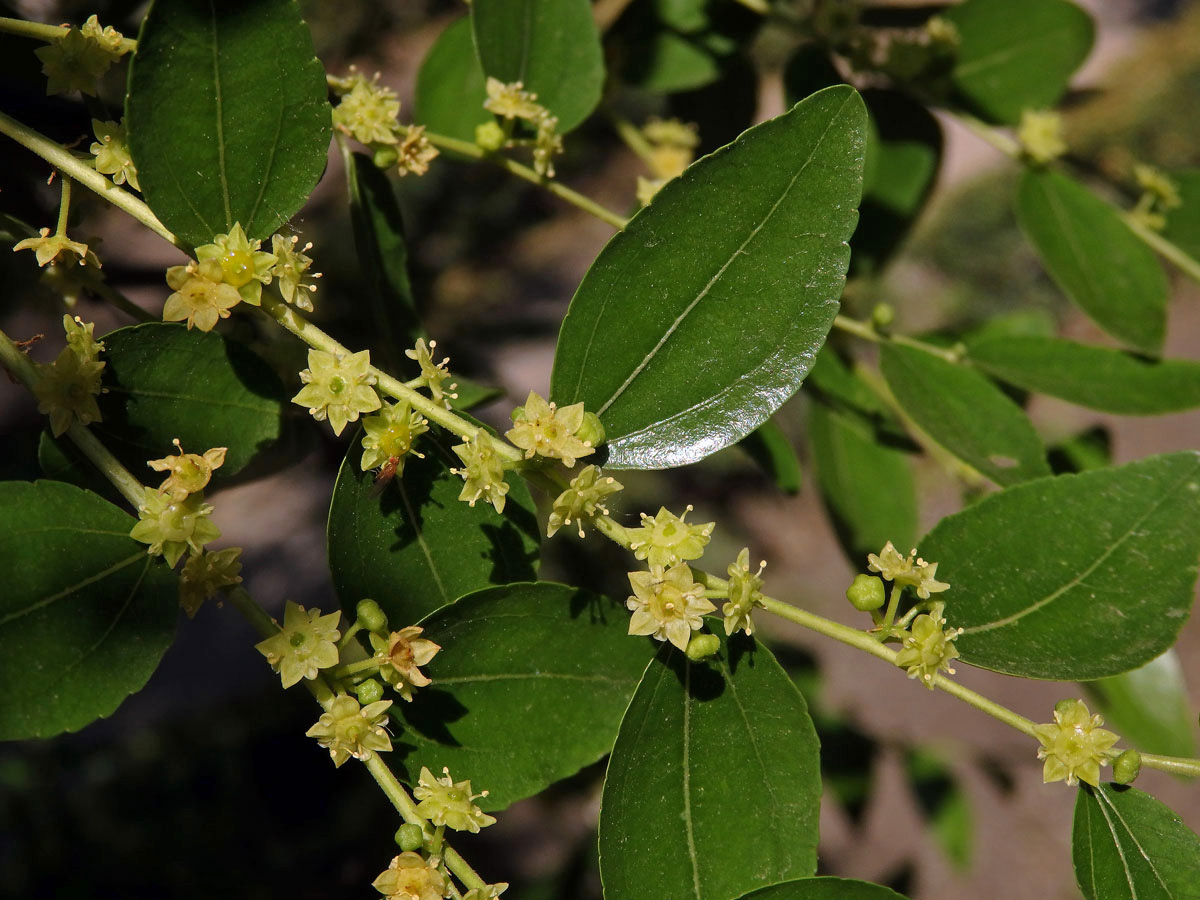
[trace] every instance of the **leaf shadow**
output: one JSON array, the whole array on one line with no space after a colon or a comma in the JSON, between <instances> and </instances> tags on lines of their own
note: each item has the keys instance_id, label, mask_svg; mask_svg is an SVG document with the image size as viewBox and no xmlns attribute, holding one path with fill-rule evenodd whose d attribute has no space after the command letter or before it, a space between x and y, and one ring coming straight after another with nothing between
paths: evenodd
<instances>
[{"instance_id":1,"label":"leaf shadow","mask_svg":"<svg viewBox=\"0 0 1200 900\"><path fill-rule=\"evenodd\" d=\"M399 714L406 732L410 732L426 740L450 747L460 747L461 743L455 738L449 726L463 718L470 712L451 692L434 687L428 687L415 692L412 701L402 704Z\"/></svg>"}]
</instances>

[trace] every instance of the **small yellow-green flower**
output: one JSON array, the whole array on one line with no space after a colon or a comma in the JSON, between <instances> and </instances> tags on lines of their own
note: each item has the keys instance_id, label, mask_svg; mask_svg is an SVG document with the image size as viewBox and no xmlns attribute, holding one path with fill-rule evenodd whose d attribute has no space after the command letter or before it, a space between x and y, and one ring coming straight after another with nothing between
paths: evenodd
<instances>
[{"instance_id":1,"label":"small yellow-green flower","mask_svg":"<svg viewBox=\"0 0 1200 900\"><path fill-rule=\"evenodd\" d=\"M740 629L748 635L753 635L752 609L763 606L761 589L763 582L761 575L766 565L765 561L760 562L758 572L750 572L749 548L743 548L735 562L728 567L729 583L729 600L722 608L725 633L731 635Z\"/></svg>"},{"instance_id":2,"label":"small yellow-green flower","mask_svg":"<svg viewBox=\"0 0 1200 900\"><path fill-rule=\"evenodd\" d=\"M604 502L608 496L622 490L623 486L610 476L602 476L600 468L590 464L571 480L569 487L555 499L547 523L547 536L552 537L562 526L576 524L580 538L584 536L584 525L598 514L609 514Z\"/></svg>"},{"instance_id":3,"label":"small yellow-green flower","mask_svg":"<svg viewBox=\"0 0 1200 900\"><path fill-rule=\"evenodd\" d=\"M388 719L387 711L392 704L392 700L382 700L361 707L356 699L347 695L339 695L332 702L329 708L307 732L306 736L315 738L321 746L328 749L335 766L339 767L351 757L365 761L371 759L374 753L390 751L392 747L385 725Z\"/></svg>"},{"instance_id":4,"label":"small yellow-green flower","mask_svg":"<svg viewBox=\"0 0 1200 900\"><path fill-rule=\"evenodd\" d=\"M74 420L84 425L101 420L101 414L95 398L101 391L101 373L106 363L91 359L84 359L69 345L63 349L52 364L37 366L40 377L32 389L38 401L38 412L49 415L52 433L57 437L66 432Z\"/></svg>"},{"instance_id":5,"label":"small yellow-green flower","mask_svg":"<svg viewBox=\"0 0 1200 900\"><path fill-rule=\"evenodd\" d=\"M1066 779L1068 786L1075 786L1081 780L1098 787L1101 768L1117 755L1111 748L1119 739L1117 735L1100 727L1104 723L1100 715L1091 715L1083 700L1067 699L1057 702L1054 711L1055 722L1035 726L1034 733L1041 745L1037 758L1045 760L1043 778L1045 783Z\"/></svg>"},{"instance_id":6,"label":"small yellow-green flower","mask_svg":"<svg viewBox=\"0 0 1200 900\"><path fill-rule=\"evenodd\" d=\"M473 507L480 498L492 504L498 514L503 512L509 487L504 478L503 462L488 436L481 430L464 443L455 445L451 448L464 464L461 468L451 468L451 473L463 477L465 483L458 498Z\"/></svg>"},{"instance_id":7,"label":"small yellow-green flower","mask_svg":"<svg viewBox=\"0 0 1200 900\"><path fill-rule=\"evenodd\" d=\"M228 448L223 447L210 449L202 455L183 452L179 439L172 442L178 451L178 455L148 461L147 465L155 471L166 471L170 473L157 490L177 500L181 500L192 494L203 490L210 481L213 470L223 465Z\"/></svg>"},{"instance_id":8,"label":"small yellow-green flower","mask_svg":"<svg viewBox=\"0 0 1200 900\"><path fill-rule=\"evenodd\" d=\"M377 379L370 372L369 350L344 355L310 348L308 352L308 367L299 374L305 385L293 398L292 402L307 408L316 421L328 420L336 435L340 435L347 424L358 420L360 414L373 412L381 408L381 402L373 386Z\"/></svg>"},{"instance_id":9,"label":"small yellow-green flower","mask_svg":"<svg viewBox=\"0 0 1200 900\"><path fill-rule=\"evenodd\" d=\"M261 303L262 286L271 283L273 268L276 262L274 254L260 250L261 241L248 239L240 223L235 223L228 233L216 235L212 243L196 247L196 258L202 263L211 260L219 263L223 283L236 289L242 301L258 307Z\"/></svg>"},{"instance_id":10,"label":"small yellow-green flower","mask_svg":"<svg viewBox=\"0 0 1200 900\"><path fill-rule=\"evenodd\" d=\"M896 665L906 669L909 678L919 678L932 691L934 687L933 680L939 669L953 675L956 670L949 664L960 655L952 642L962 633L962 629L945 628L946 621L943 616L944 604L934 603L931 612L916 617L909 632L904 634L901 647L895 659Z\"/></svg>"},{"instance_id":11,"label":"small yellow-green flower","mask_svg":"<svg viewBox=\"0 0 1200 900\"><path fill-rule=\"evenodd\" d=\"M929 599L932 593L937 593L947 590L951 585L935 580L938 563L929 563L917 557L915 547L906 558L898 552L890 540L878 555L868 554L869 569L882 575L884 579L892 581L898 585L914 587L918 596L922 599Z\"/></svg>"},{"instance_id":12,"label":"small yellow-green flower","mask_svg":"<svg viewBox=\"0 0 1200 900\"><path fill-rule=\"evenodd\" d=\"M210 331L220 319L229 318L229 310L241 302L241 296L235 288L223 281L223 274L219 262L210 259L202 262L190 262L185 266L174 266L167 269L166 281L173 290L164 305L163 316L164 321L186 321L189 330L194 327L202 331Z\"/></svg>"},{"instance_id":13,"label":"small yellow-green flower","mask_svg":"<svg viewBox=\"0 0 1200 900\"><path fill-rule=\"evenodd\" d=\"M394 91L378 83L379 77L378 72L371 81L353 70L350 76L341 83L348 87L333 111L333 123L335 128L363 144L395 144L398 140L400 103Z\"/></svg>"},{"instance_id":14,"label":"small yellow-green flower","mask_svg":"<svg viewBox=\"0 0 1200 900\"><path fill-rule=\"evenodd\" d=\"M632 613L628 634L633 635L650 635L660 641L668 641L681 650L686 650L692 631L701 629L703 623L702 616L715 611L715 607L704 595L704 586L695 582L690 568L684 564L677 564L668 569L655 565L648 571L630 572L628 575L634 594L627 599L626 606Z\"/></svg>"},{"instance_id":15,"label":"small yellow-green flower","mask_svg":"<svg viewBox=\"0 0 1200 900\"><path fill-rule=\"evenodd\" d=\"M506 891L509 886L509 883L496 883L480 888L474 888L469 891L463 896L463 900L494 900Z\"/></svg>"},{"instance_id":16,"label":"small yellow-green flower","mask_svg":"<svg viewBox=\"0 0 1200 900\"><path fill-rule=\"evenodd\" d=\"M685 522L686 515L694 509L690 504L681 516L677 516L662 507L654 517L641 513L642 526L629 530L630 546L637 559L644 560L651 566L669 567L679 562L701 558L715 526L713 522L696 525Z\"/></svg>"},{"instance_id":17,"label":"small yellow-green flower","mask_svg":"<svg viewBox=\"0 0 1200 900\"><path fill-rule=\"evenodd\" d=\"M64 314L63 325L68 347L84 361L96 361L106 345L101 341L97 341L94 337L94 323L86 323L78 316L72 317Z\"/></svg>"},{"instance_id":18,"label":"small yellow-green flower","mask_svg":"<svg viewBox=\"0 0 1200 900\"><path fill-rule=\"evenodd\" d=\"M432 352L437 346L436 340L428 343L422 338L417 340L413 349L405 351L405 355L419 364L421 382L429 389L431 397L435 403L450 408L449 399L456 399L458 395L453 392L457 386L454 382L445 387L445 383L451 376L448 370L449 356L437 363L433 361Z\"/></svg>"},{"instance_id":19,"label":"small yellow-green flower","mask_svg":"<svg viewBox=\"0 0 1200 900\"><path fill-rule=\"evenodd\" d=\"M1176 182L1156 167L1140 163L1134 165L1133 172L1135 179L1142 190L1151 195L1152 199L1164 210L1168 210L1179 207L1182 203Z\"/></svg>"},{"instance_id":20,"label":"small yellow-green flower","mask_svg":"<svg viewBox=\"0 0 1200 900\"><path fill-rule=\"evenodd\" d=\"M454 782L447 768L443 768L443 777L435 779L427 767L422 767L418 784L412 792L418 801L417 812L437 826L445 826L454 830L478 833L481 828L493 824L497 819L484 813L472 801L488 795L487 790L475 795L471 791L471 784L469 780Z\"/></svg>"},{"instance_id":21,"label":"small yellow-green flower","mask_svg":"<svg viewBox=\"0 0 1200 900\"><path fill-rule=\"evenodd\" d=\"M402 475L405 459L410 454L423 459L423 454L413 450L413 444L418 436L428 431L428 422L405 401L399 401L393 404L384 403L378 414L365 416L363 420L364 434L362 440L363 453L360 464L363 471L378 468L395 458L396 462L395 475Z\"/></svg>"},{"instance_id":22,"label":"small yellow-green flower","mask_svg":"<svg viewBox=\"0 0 1200 900\"><path fill-rule=\"evenodd\" d=\"M112 26L101 27L97 15L93 14L85 22L80 29L83 36L94 42L106 52L110 54L114 60L119 58L132 51L125 46L123 35Z\"/></svg>"},{"instance_id":23,"label":"small yellow-green flower","mask_svg":"<svg viewBox=\"0 0 1200 900\"><path fill-rule=\"evenodd\" d=\"M13 246L14 252L26 249L33 250L39 266L43 267L57 260L60 255L69 253L76 256L80 265L91 265L97 268L102 266L97 256L83 243L71 240L64 234L51 234L49 228L41 228L38 237L26 238Z\"/></svg>"},{"instance_id":24,"label":"small yellow-green flower","mask_svg":"<svg viewBox=\"0 0 1200 900\"><path fill-rule=\"evenodd\" d=\"M1061 116L1057 112L1046 110L1027 110L1022 111L1020 123L1017 130L1017 135L1023 152L1030 161L1038 165L1044 165L1065 154L1068 148L1063 136Z\"/></svg>"},{"instance_id":25,"label":"small yellow-green flower","mask_svg":"<svg viewBox=\"0 0 1200 900\"><path fill-rule=\"evenodd\" d=\"M302 606L289 601L285 605L284 620L280 632L254 645L281 676L282 686L287 689L303 679L313 680L317 677L320 669L329 668L337 664L339 655L336 644L341 635L338 625L340 613L322 614L319 609L307 610Z\"/></svg>"},{"instance_id":26,"label":"small yellow-green flower","mask_svg":"<svg viewBox=\"0 0 1200 900\"><path fill-rule=\"evenodd\" d=\"M276 233L272 238L272 255L275 261L271 268L271 274L282 299L307 313L313 311L311 296L316 290L316 286L304 279L313 262L306 252L314 246L309 242L301 249L297 250L298 237L294 235L288 238ZM314 280L320 277L320 273L313 273L307 277Z\"/></svg>"},{"instance_id":27,"label":"small yellow-green flower","mask_svg":"<svg viewBox=\"0 0 1200 900\"><path fill-rule=\"evenodd\" d=\"M113 121L103 121L92 118L92 126L97 140L89 148L91 153L95 158L95 168L99 173L113 176L113 182L118 185L127 183L136 190L140 190L137 175L137 171L128 148L128 140L124 124Z\"/></svg>"},{"instance_id":28,"label":"small yellow-green flower","mask_svg":"<svg viewBox=\"0 0 1200 900\"><path fill-rule=\"evenodd\" d=\"M487 97L483 105L486 110L507 119L521 119L536 122L548 113L546 109L536 102L537 94L525 91L523 82L504 83L489 75L485 86Z\"/></svg>"},{"instance_id":29,"label":"small yellow-green flower","mask_svg":"<svg viewBox=\"0 0 1200 900\"><path fill-rule=\"evenodd\" d=\"M524 406L514 413L514 426L505 435L516 446L524 451L527 459L536 455L561 459L568 468L573 467L577 459L595 452L591 442L582 440L576 435L584 424L585 414L583 402L559 408L554 402L549 403L537 393L531 391Z\"/></svg>"},{"instance_id":30,"label":"small yellow-green flower","mask_svg":"<svg viewBox=\"0 0 1200 900\"><path fill-rule=\"evenodd\" d=\"M537 128L533 149L533 168L540 175L546 178L553 178L555 174L553 160L555 156L563 153L563 144L561 136L557 133L558 121L557 117L546 114L536 121Z\"/></svg>"},{"instance_id":31,"label":"small yellow-green flower","mask_svg":"<svg viewBox=\"0 0 1200 900\"><path fill-rule=\"evenodd\" d=\"M414 125L408 127L405 136L396 149L397 155L398 172L402 177L408 174L423 175L429 171L429 163L439 155L437 148L433 146L425 135L425 126Z\"/></svg>"},{"instance_id":32,"label":"small yellow-green flower","mask_svg":"<svg viewBox=\"0 0 1200 900\"><path fill-rule=\"evenodd\" d=\"M97 82L107 71L119 54L115 54L104 45L77 28L71 28L64 36L34 51L36 56L42 63L42 70L48 79L46 91L47 95L61 94L76 91L93 96L97 95Z\"/></svg>"},{"instance_id":33,"label":"small yellow-green flower","mask_svg":"<svg viewBox=\"0 0 1200 900\"><path fill-rule=\"evenodd\" d=\"M652 117L642 128L642 132L651 148L646 160L654 177L664 181L675 177L682 173L693 160L695 150L699 143L699 137L695 125L688 124L676 119L664 120Z\"/></svg>"},{"instance_id":34,"label":"small yellow-green flower","mask_svg":"<svg viewBox=\"0 0 1200 900\"><path fill-rule=\"evenodd\" d=\"M388 868L375 879L372 886L391 900L439 900L447 895L447 884L436 857L426 859L416 852L406 851L393 858Z\"/></svg>"},{"instance_id":35,"label":"small yellow-green flower","mask_svg":"<svg viewBox=\"0 0 1200 900\"><path fill-rule=\"evenodd\" d=\"M142 503L137 510L140 518L129 534L133 539L150 545L147 551L152 555L162 555L170 567L174 567L185 551L202 552L204 546L220 536L220 530L208 519L214 507L204 502L203 494L192 494L181 500L177 500L150 487L146 487Z\"/></svg>"},{"instance_id":36,"label":"small yellow-green flower","mask_svg":"<svg viewBox=\"0 0 1200 900\"><path fill-rule=\"evenodd\" d=\"M379 674L386 681L391 684L404 700L411 702L413 695L413 689L427 686L433 682L417 667L429 663L440 650L442 646L418 636L424 631L420 626L408 626L397 632L391 632L386 638L373 632L368 635L380 667Z\"/></svg>"},{"instance_id":37,"label":"small yellow-green flower","mask_svg":"<svg viewBox=\"0 0 1200 900\"><path fill-rule=\"evenodd\" d=\"M942 16L933 16L926 21L925 26L926 33L931 43L943 45L947 47L957 47L961 42L961 36L957 27L954 23Z\"/></svg>"},{"instance_id":38,"label":"small yellow-green flower","mask_svg":"<svg viewBox=\"0 0 1200 900\"><path fill-rule=\"evenodd\" d=\"M180 573L180 604L189 619L194 617L205 600L210 599L223 589L241 583L241 548L234 547L216 551L204 551L189 556Z\"/></svg>"}]
</instances>

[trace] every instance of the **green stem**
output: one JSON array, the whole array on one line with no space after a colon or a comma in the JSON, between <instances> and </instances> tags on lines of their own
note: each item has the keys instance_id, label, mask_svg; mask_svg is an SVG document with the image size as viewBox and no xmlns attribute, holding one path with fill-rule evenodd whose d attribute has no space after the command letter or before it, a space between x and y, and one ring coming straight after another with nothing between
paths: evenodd
<instances>
[{"instance_id":1,"label":"green stem","mask_svg":"<svg viewBox=\"0 0 1200 900\"><path fill-rule=\"evenodd\" d=\"M340 679L355 675L360 673L369 671L374 672L379 670L379 662L373 656L368 658L334 668L330 673L331 677Z\"/></svg>"},{"instance_id":2,"label":"green stem","mask_svg":"<svg viewBox=\"0 0 1200 900\"><path fill-rule=\"evenodd\" d=\"M887 607L882 624L883 629L888 630L893 625L899 602L903 590L902 586L898 584L894 584L891 590Z\"/></svg>"},{"instance_id":3,"label":"green stem","mask_svg":"<svg viewBox=\"0 0 1200 900\"><path fill-rule=\"evenodd\" d=\"M65 176L60 178L61 186L61 192L60 207L55 234L56 237L65 237L67 228L71 196L71 179Z\"/></svg>"},{"instance_id":4,"label":"green stem","mask_svg":"<svg viewBox=\"0 0 1200 900\"><path fill-rule=\"evenodd\" d=\"M342 635L337 644L339 651L348 646L355 636L363 627L356 621L350 625Z\"/></svg>"},{"instance_id":5,"label":"green stem","mask_svg":"<svg viewBox=\"0 0 1200 900\"><path fill-rule=\"evenodd\" d=\"M630 150L649 165L652 161L654 154L653 149L641 131L627 119L614 111L609 111L609 117L618 135Z\"/></svg>"},{"instance_id":6,"label":"green stem","mask_svg":"<svg viewBox=\"0 0 1200 900\"><path fill-rule=\"evenodd\" d=\"M45 160L62 172L124 211L175 246L187 252L187 245L172 234L157 218L145 203L127 191L117 186L85 162L77 158L62 146L0 111L0 134L4 134Z\"/></svg>"},{"instance_id":7,"label":"green stem","mask_svg":"<svg viewBox=\"0 0 1200 900\"><path fill-rule=\"evenodd\" d=\"M1177 775L1189 777L1200 777L1200 759L1176 757L1142 753L1141 758L1142 765Z\"/></svg>"},{"instance_id":8,"label":"green stem","mask_svg":"<svg viewBox=\"0 0 1200 900\"><path fill-rule=\"evenodd\" d=\"M889 342L915 348L936 356L948 362L957 364L963 361L960 353L903 335L882 334L868 321L854 319L844 315L837 315L833 323L833 327L860 338L878 344Z\"/></svg>"},{"instance_id":9,"label":"green stem","mask_svg":"<svg viewBox=\"0 0 1200 900\"><path fill-rule=\"evenodd\" d=\"M144 487L99 441L86 427L77 422L73 422L66 433L80 450L136 509L144 500ZM0 364L32 392L41 377L35 366L8 335L0 330Z\"/></svg>"},{"instance_id":10,"label":"green stem","mask_svg":"<svg viewBox=\"0 0 1200 900\"><path fill-rule=\"evenodd\" d=\"M1165 259L1173 264L1194 281L1200 282L1200 262L1177 245L1165 238L1158 232L1148 228L1126 213L1123 218L1127 225L1140 240Z\"/></svg>"},{"instance_id":11,"label":"green stem","mask_svg":"<svg viewBox=\"0 0 1200 900\"><path fill-rule=\"evenodd\" d=\"M70 26L57 26L31 22L19 19L4 17L0 17L0 32L26 37L49 43L63 38L70 31ZM125 52L135 52L137 44L136 39L122 38L121 49Z\"/></svg>"}]
</instances>

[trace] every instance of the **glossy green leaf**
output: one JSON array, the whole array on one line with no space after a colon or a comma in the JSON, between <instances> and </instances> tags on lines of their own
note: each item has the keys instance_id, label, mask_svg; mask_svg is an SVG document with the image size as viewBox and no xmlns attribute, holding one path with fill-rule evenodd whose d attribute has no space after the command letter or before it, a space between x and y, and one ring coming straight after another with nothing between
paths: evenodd
<instances>
[{"instance_id":1,"label":"glossy green leaf","mask_svg":"<svg viewBox=\"0 0 1200 900\"><path fill-rule=\"evenodd\" d=\"M870 429L859 420L815 402L809 411L808 430L817 484L838 538L849 559L864 566L867 554L877 553L889 540L898 547L911 548L917 536L917 497L907 454L880 443Z\"/></svg>"},{"instance_id":2,"label":"glossy green leaf","mask_svg":"<svg viewBox=\"0 0 1200 900\"><path fill-rule=\"evenodd\" d=\"M239 221L250 238L267 238L303 205L324 171L332 126L323 67L315 57L311 36L295 0L155 0L143 22L131 68L126 109L131 148L145 200L165 225L186 242L199 246Z\"/></svg>"},{"instance_id":3,"label":"glossy green leaf","mask_svg":"<svg viewBox=\"0 0 1200 900\"><path fill-rule=\"evenodd\" d=\"M1017 215L1022 230L1034 246L1052 279L1097 325L1132 348L1156 355L1162 349L1169 283L1153 252L1133 234L1114 209L1082 185L1056 172L1028 170L1022 175L1017 194Z\"/></svg>"},{"instance_id":4,"label":"glossy green leaf","mask_svg":"<svg viewBox=\"0 0 1200 900\"><path fill-rule=\"evenodd\" d=\"M449 448L460 440L436 428L420 437L417 447L427 458L408 458L403 471L381 490L376 490L375 473L361 471L361 429L351 443L336 480L327 526L328 555L334 586L343 608L353 608L361 598L375 599L397 626L411 623L473 591L495 585L535 579L540 534L531 497L523 481L509 475L510 488L503 516L496 513L491 505L480 500L474 507L458 500L464 480L448 470L462 463Z\"/></svg>"},{"instance_id":5,"label":"glossy green leaf","mask_svg":"<svg viewBox=\"0 0 1200 900\"><path fill-rule=\"evenodd\" d=\"M819 877L797 879L777 884L742 895L738 900L904 900L903 896L882 885L857 880L823 876Z\"/></svg>"},{"instance_id":6,"label":"glossy green leaf","mask_svg":"<svg viewBox=\"0 0 1200 900\"><path fill-rule=\"evenodd\" d=\"M628 613L619 602L564 585L543 582L508 585L481 590L435 612L421 623L426 637L443 648L424 669L435 683L416 692L412 703L396 703L394 710L403 724L392 759L413 784L424 766L437 775L447 765L456 778L470 777L474 789L490 791L479 803L484 809L497 810L537 792L603 757L612 747L622 715L656 646L648 639L628 636Z\"/></svg>"},{"instance_id":7,"label":"glossy green leaf","mask_svg":"<svg viewBox=\"0 0 1200 900\"><path fill-rule=\"evenodd\" d=\"M449 25L438 38L426 56L417 75L415 94L415 119L435 133L474 142L476 126L493 120L493 116L482 105L486 99L485 78L475 51L470 18L465 16Z\"/></svg>"},{"instance_id":8,"label":"glossy green leaf","mask_svg":"<svg viewBox=\"0 0 1200 900\"><path fill-rule=\"evenodd\" d=\"M1024 109L1041 109L1054 106L1066 91L1071 76L1087 56L1093 43L1094 27L1090 16L1075 4L1064 0L970 0L946 9L942 15L955 25L961 38L951 76L955 87L969 105L990 119L1015 124Z\"/></svg>"},{"instance_id":9,"label":"glossy green leaf","mask_svg":"<svg viewBox=\"0 0 1200 900\"><path fill-rule=\"evenodd\" d=\"M1047 337L1000 337L969 344L968 360L985 372L1020 388L1057 397L1086 407L1124 415L1146 415L1182 411L1200 406L1200 363L1180 360L1151 360L1121 351Z\"/></svg>"},{"instance_id":10,"label":"glossy green leaf","mask_svg":"<svg viewBox=\"0 0 1200 900\"><path fill-rule=\"evenodd\" d=\"M742 438L768 418L800 386L838 311L861 182L866 113L860 97L849 87L834 87L814 95L783 115L750 129L732 144L701 160L668 185L603 250L578 289L562 326L554 364L552 394L562 404L581 401L604 420L609 442L609 465L615 468L660 468L691 463Z\"/></svg>"},{"instance_id":11,"label":"glossy green leaf","mask_svg":"<svg viewBox=\"0 0 1200 900\"><path fill-rule=\"evenodd\" d=\"M890 389L905 412L940 445L1000 485L1010 485L1050 473L1041 441L1025 413L985 377L963 365L949 362L924 350L888 342L881 349L881 369Z\"/></svg>"},{"instance_id":12,"label":"glossy green leaf","mask_svg":"<svg viewBox=\"0 0 1200 900\"><path fill-rule=\"evenodd\" d=\"M1117 676L1085 683L1084 687L1112 728L1125 740L1144 752L1189 757L1196 753L1195 720L1179 658L1175 650L1171 649L1144 666Z\"/></svg>"},{"instance_id":13,"label":"glossy green leaf","mask_svg":"<svg viewBox=\"0 0 1200 900\"><path fill-rule=\"evenodd\" d=\"M171 443L177 437L187 452L200 453L214 447L228 447L224 465L213 474L218 484L250 466L260 454L273 449L284 432L285 389L269 365L252 351L215 333L188 329L181 324L149 323L124 328L105 335L103 382L107 392L98 399L103 421L92 426L97 435L133 471L152 480L145 461L176 452Z\"/></svg>"},{"instance_id":14,"label":"glossy green leaf","mask_svg":"<svg viewBox=\"0 0 1200 900\"><path fill-rule=\"evenodd\" d=\"M952 586L945 596L950 624L966 629L956 642L964 662L1014 675L1055 680L1090 680L1118 674L1148 663L1174 643L1192 605L1200 543L1200 453L1182 452L1153 457L1119 467L1039 480L987 496L968 508L941 521L918 545L924 559L939 562L938 577Z\"/></svg>"},{"instance_id":15,"label":"glossy green leaf","mask_svg":"<svg viewBox=\"0 0 1200 900\"><path fill-rule=\"evenodd\" d=\"M1076 802L1072 839L1072 853L1077 883L1086 900L1195 900L1200 897L1200 837L1190 830L1171 809L1152 797L1135 789L1103 784L1096 788L1081 785Z\"/></svg>"},{"instance_id":16,"label":"glossy green leaf","mask_svg":"<svg viewBox=\"0 0 1200 900\"><path fill-rule=\"evenodd\" d=\"M165 565L146 554L145 546L127 537L136 520L94 494L61 482L0 482L0 561L6 581L0 595L0 690L5 698L0 707L0 740L46 737L80 728L113 712L128 695L143 687L173 639L178 605L177 578Z\"/></svg>"},{"instance_id":17,"label":"glossy green leaf","mask_svg":"<svg viewBox=\"0 0 1200 900\"><path fill-rule=\"evenodd\" d=\"M689 37L670 30L662 30L643 39L637 46L638 52L626 58L621 78L626 82L648 91L663 93L673 93L697 89L711 84L721 77L721 59L710 50Z\"/></svg>"},{"instance_id":18,"label":"glossy green leaf","mask_svg":"<svg viewBox=\"0 0 1200 900\"><path fill-rule=\"evenodd\" d=\"M1167 221L1162 235L1194 258L1200 259L1200 169L1169 173L1178 190L1181 205L1164 213Z\"/></svg>"},{"instance_id":19,"label":"glossy green leaf","mask_svg":"<svg viewBox=\"0 0 1200 900\"><path fill-rule=\"evenodd\" d=\"M357 254L365 285L373 326L372 360L395 371L403 357L403 348L411 346L421 334L420 320L408 273L408 255L402 215L390 182L385 174L364 154L355 153L348 156L347 174L351 217Z\"/></svg>"},{"instance_id":20,"label":"glossy green leaf","mask_svg":"<svg viewBox=\"0 0 1200 900\"><path fill-rule=\"evenodd\" d=\"M471 20L478 57L484 73L505 83L522 82L526 90L536 93L538 102L558 118L559 133L568 132L586 119L599 102L605 78L603 53L589 0L478 0L471 3Z\"/></svg>"},{"instance_id":21,"label":"glossy green leaf","mask_svg":"<svg viewBox=\"0 0 1200 900\"><path fill-rule=\"evenodd\" d=\"M881 440L891 446L918 451L920 447L913 443L892 409L850 367L832 346L826 345L821 350L804 384L803 392L826 407L852 417L867 427Z\"/></svg>"},{"instance_id":22,"label":"glossy green leaf","mask_svg":"<svg viewBox=\"0 0 1200 900\"><path fill-rule=\"evenodd\" d=\"M721 900L786 879L811 875L815 871L819 803L821 791L818 742L804 699L766 648L741 634L723 641L719 655L697 664L668 644L648 667L624 717L608 767L601 810L599 838L601 873L606 900L643 900L652 884L654 896Z\"/></svg>"},{"instance_id":23,"label":"glossy green leaf","mask_svg":"<svg viewBox=\"0 0 1200 900\"><path fill-rule=\"evenodd\" d=\"M762 469L783 493L794 494L799 491L802 481L802 472L800 460L793 445L781 428L771 419L740 441L739 445Z\"/></svg>"}]
</instances>

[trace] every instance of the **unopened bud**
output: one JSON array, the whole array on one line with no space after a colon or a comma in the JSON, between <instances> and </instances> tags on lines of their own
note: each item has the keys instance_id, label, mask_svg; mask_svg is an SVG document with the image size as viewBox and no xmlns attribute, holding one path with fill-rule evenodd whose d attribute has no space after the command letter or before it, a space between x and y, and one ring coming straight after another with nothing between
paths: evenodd
<instances>
[{"instance_id":1,"label":"unopened bud","mask_svg":"<svg viewBox=\"0 0 1200 900\"><path fill-rule=\"evenodd\" d=\"M688 659L697 662L712 656L717 653L720 647L720 641L717 635L703 633L694 635L690 640L685 652Z\"/></svg>"},{"instance_id":2,"label":"unopened bud","mask_svg":"<svg viewBox=\"0 0 1200 900\"><path fill-rule=\"evenodd\" d=\"M846 592L847 598L856 609L867 612L873 611L883 607L885 600L885 589L883 584L878 578L865 574L858 574Z\"/></svg>"},{"instance_id":3,"label":"unopened bud","mask_svg":"<svg viewBox=\"0 0 1200 900\"><path fill-rule=\"evenodd\" d=\"M395 841L402 851L409 852L419 851L423 847L424 839L422 827L413 823L407 823L399 827L395 835Z\"/></svg>"},{"instance_id":4,"label":"unopened bud","mask_svg":"<svg viewBox=\"0 0 1200 900\"><path fill-rule=\"evenodd\" d=\"M482 149L488 152L496 152L504 146L506 139L503 129L494 121L490 121L477 126L475 130L475 143Z\"/></svg>"},{"instance_id":5,"label":"unopened bud","mask_svg":"<svg viewBox=\"0 0 1200 900\"><path fill-rule=\"evenodd\" d=\"M383 699L384 691L382 684L378 681L374 679L368 679L356 685L354 689L357 697L361 705L365 706Z\"/></svg>"},{"instance_id":6,"label":"unopened bud","mask_svg":"<svg viewBox=\"0 0 1200 900\"><path fill-rule=\"evenodd\" d=\"M1141 761L1141 755L1137 750L1129 749L1121 753L1113 762L1113 781L1118 784L1126 785L1131 783L1140 775Z\"/></svg>"},{"instance_id":7,"label":"unopened bud","mask_svg":"<svg viewBox=\"0 0 1200 900\"><path fill-rule=\"evenodd\" d=\"M595 447L605 442L605 429L599 417L593 412L585 411L583 421L575 436Z\"/></svg>"},{"instance_id":8,"label":"unopened bud","mask_svg":"<svg viewBox=\"0 0 1200 900\"><path fill-rule=\"evenodd\" d=\"M356 611L358 624L364 629L368 631L381 634L387 631L388 627L387 617L377 602L371 599L364 599L357 604Z\"/></svg>"}]
</instances>

